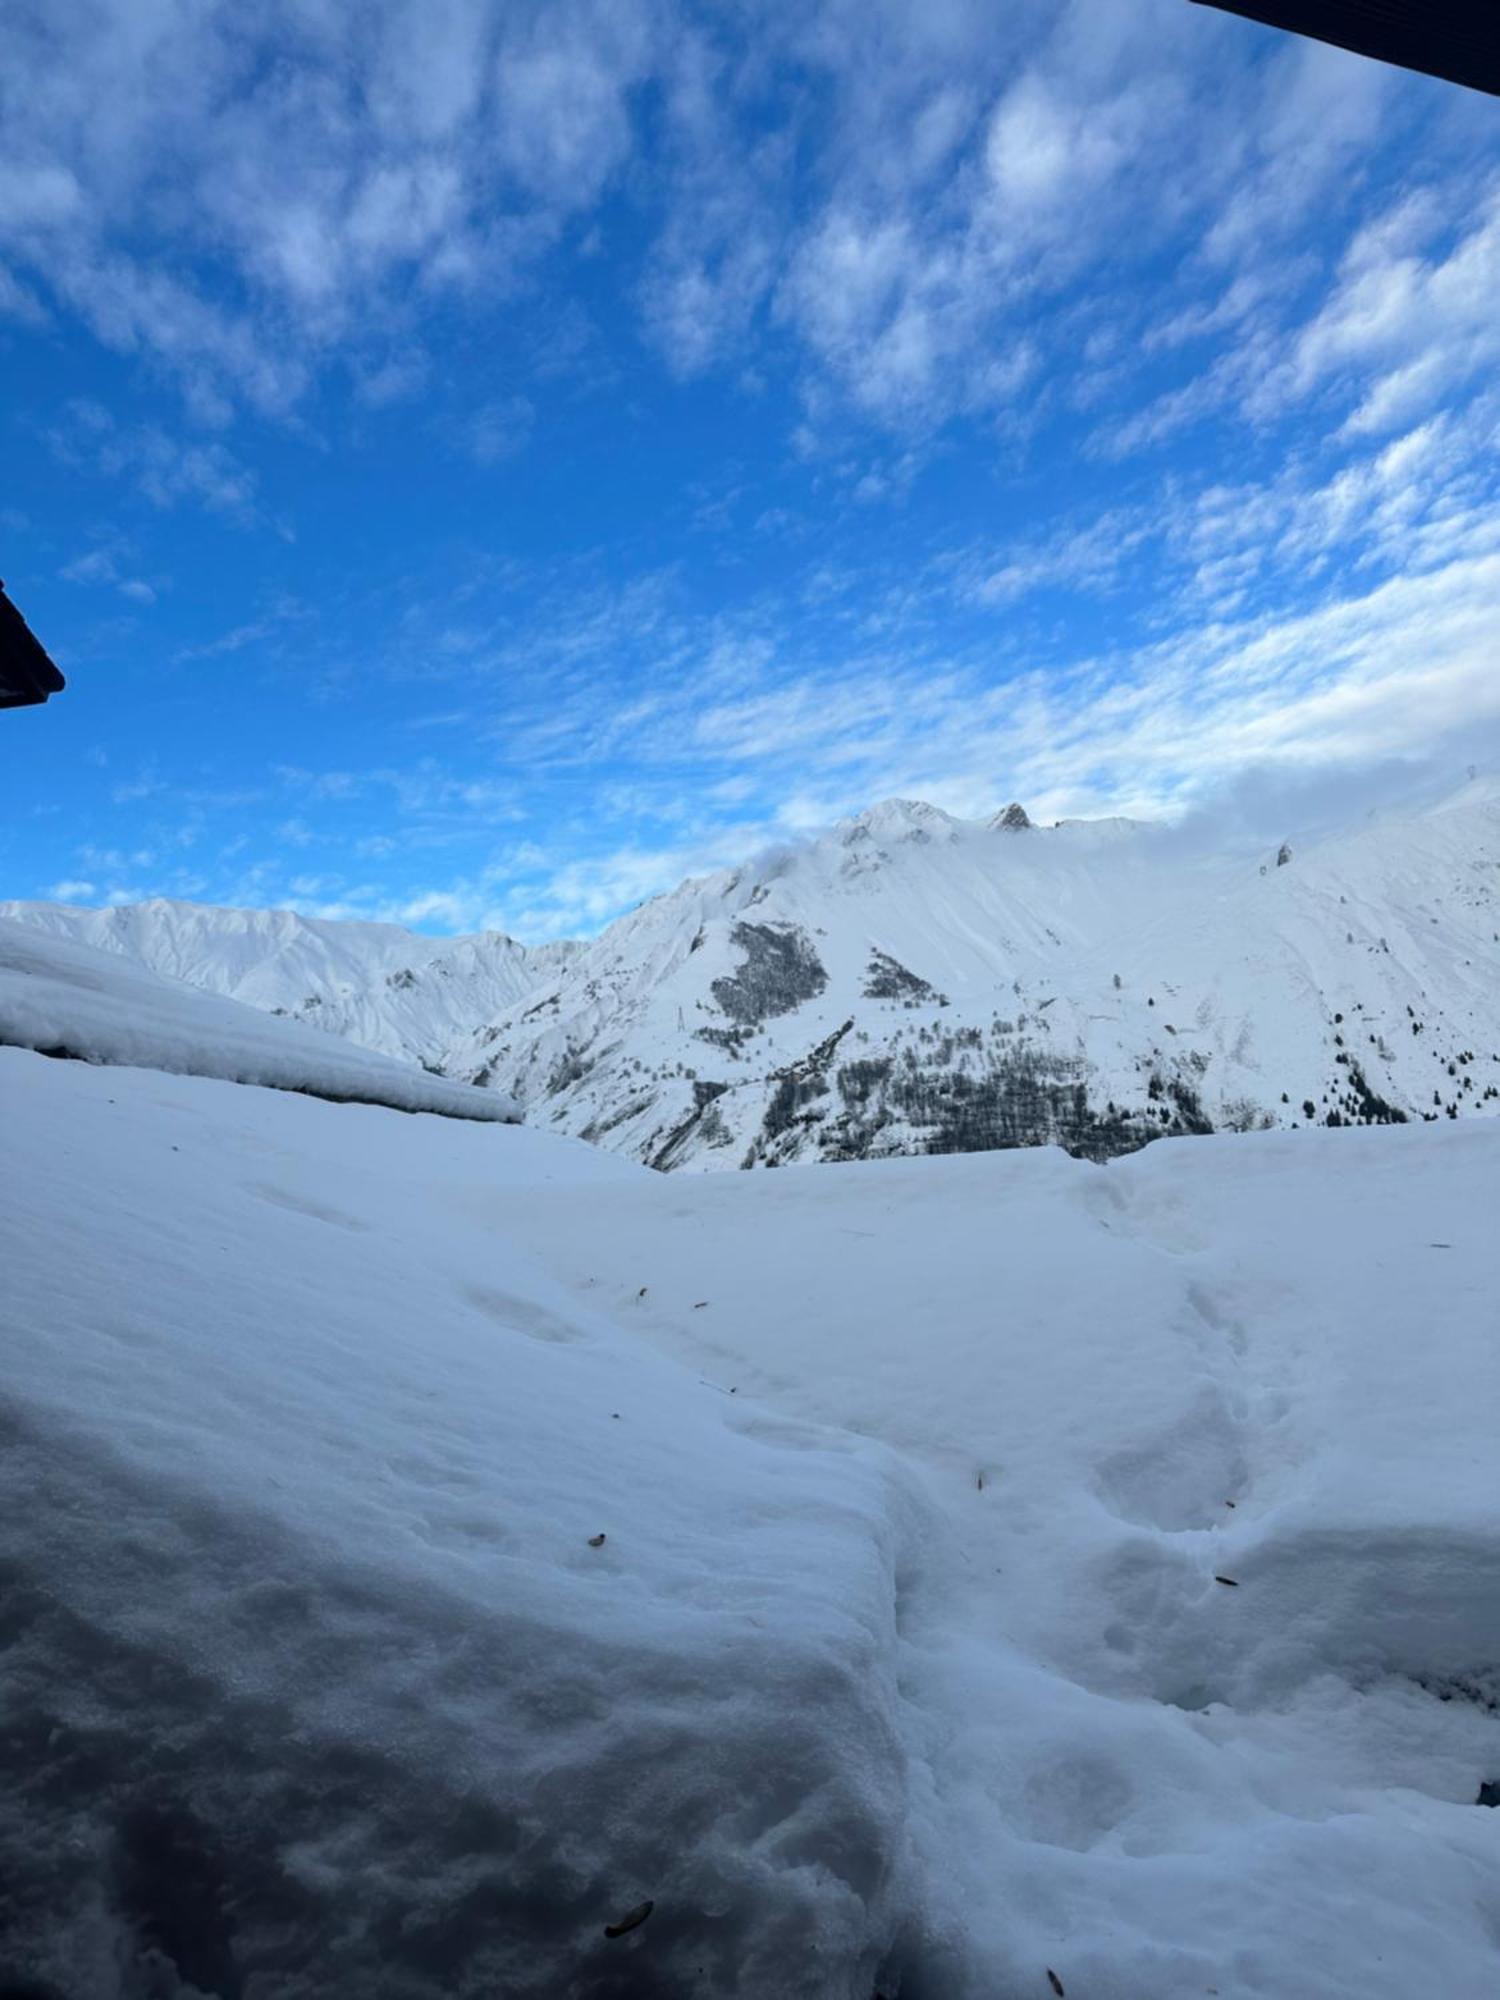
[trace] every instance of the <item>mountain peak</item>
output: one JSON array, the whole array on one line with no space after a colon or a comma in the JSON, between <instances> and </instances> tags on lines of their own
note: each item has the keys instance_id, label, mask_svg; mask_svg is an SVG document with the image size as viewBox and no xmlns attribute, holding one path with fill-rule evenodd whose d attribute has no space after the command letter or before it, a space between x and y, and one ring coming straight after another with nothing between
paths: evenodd
<instances>
[{"instance_id":1,"label":"mountain peak","mask_svg":"<svg viewBox=\"0 0 1500 2000\"><path fill-rule=\"evenodd\" d=\"M1013 832L1033 829L1033 823L1023 806L1013 801L993 817L990 825L995 829Z\"/></svg>"},{"instance_id":2,"label":"mountain peak","mask_svg":"<svg viewBox=\"0 0 1500 2000\"><path fill-rule=\"evenodd\" d=\"M957 824L950 814L924 801L889 797L841 823L840 831L845 845L870 837L923 841L941 835L953 836Z\"/></svg>"}]
</instances>

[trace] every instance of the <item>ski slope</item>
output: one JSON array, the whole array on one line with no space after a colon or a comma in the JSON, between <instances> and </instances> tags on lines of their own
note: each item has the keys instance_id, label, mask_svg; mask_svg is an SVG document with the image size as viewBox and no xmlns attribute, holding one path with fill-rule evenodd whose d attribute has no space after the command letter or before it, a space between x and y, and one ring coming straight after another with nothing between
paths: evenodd
<instances>
[{"instance_id":1,"label":"ski slope","mask_svg":"<svg viewBox=\"0 0 1500 2000\"><path fill-rule=\"evenodd\" d=\"M160 1029L125 987L115 1001L130 1068L0 1050L7 1199L0 1206L0 1556L8 1582L0 1680L0 1986L84 2000L304 1997L833 2000L1197 2000L1392 2000L1491 1993L1500 1938L1500 1814L1477 1803L1500 1778L1500 1489L1493 1477L1500 1132L1491 1122L1171 1141L1101 1167L1047 1149L726 1176L663 1176L531 1128L427 1118L145 1067ZM95 996L31 970L60 1039L86 1033Z\"/></svg>"}]
</instances>

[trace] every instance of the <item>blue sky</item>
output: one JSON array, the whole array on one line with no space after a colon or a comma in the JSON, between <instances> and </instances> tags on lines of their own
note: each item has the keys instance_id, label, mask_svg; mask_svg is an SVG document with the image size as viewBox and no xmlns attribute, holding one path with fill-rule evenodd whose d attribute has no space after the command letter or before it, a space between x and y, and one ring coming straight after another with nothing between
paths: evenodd
<instances>
[{"instance_id":1,"label":"blue sky","mask_svg":"<svg viewBox=\"0 0 1500 2000\"><path fill-rule=\"evenodd\" d=\"M1182 811L1251 776L1309 780L1487 745L1500 721L1500 104L1171 0L720 0L508 0L11 0L0 95L0 573L71 679L53 704L0 719L0 894L100 902L163 894L547 937L591 929L651 892L894 793L977 814L1017 796L1039 813Z\"/></svg>"}]
</instances>

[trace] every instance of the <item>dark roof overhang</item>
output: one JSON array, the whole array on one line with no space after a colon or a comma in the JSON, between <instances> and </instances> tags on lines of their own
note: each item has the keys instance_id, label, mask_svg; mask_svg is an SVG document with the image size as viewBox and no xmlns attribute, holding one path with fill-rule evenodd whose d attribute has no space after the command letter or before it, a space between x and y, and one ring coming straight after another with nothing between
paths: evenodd
<instances>
[{"instance_id":1,"label":"dark roof overhang","mask_svg":"<svg viewBox=\"0 0 1500 2000\"><path fill-rule=\"evenodd\" d=\"M39 704L64 688L65 680L0 584L0 709Z\"/></svg>"},{"instance_id":2,"label":"dark roof overhang","mask_svg":"<svg viewBox=\"0 0 1500 2000\"><path fill-rule=\"evenodd\" d=\"M1192 0L1270 26L1329 43L1363 55L1500 96L1500 0Z\"/></svg>"}]
</instances>

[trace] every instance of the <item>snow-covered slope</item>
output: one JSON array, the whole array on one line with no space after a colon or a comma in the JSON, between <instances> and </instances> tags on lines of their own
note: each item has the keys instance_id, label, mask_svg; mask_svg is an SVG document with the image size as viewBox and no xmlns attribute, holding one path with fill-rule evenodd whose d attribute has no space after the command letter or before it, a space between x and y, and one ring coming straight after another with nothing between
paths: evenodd
<instances>
[{"instance_id":1,"label":"snow-covered slope","mask_svg":"<svg viewBox=\"0 0 1500 2000\"><path fill-rule=\"evenodd\" d=\"M1492 1991L1500 1900L1500 1723L1500 1492L1493 1439L1500 1394L1494 1218L1500 1211L1500 1125L1175 1140L1101 1169L1048 1150L957 1159L872 1162L767 1175L615 1181L594 1191L585 1230L562 1189L517 1194L512 1225L582 1301L606 1310L733 1398L750 1435L815 1452L829 1432L887 1443L920 1478L929 1524L898 1559L894 1619L924 1907L937 1936L957 1940L961 1973L920 1959L909 1968L918 1994L1122 2000L1349 2000Z\"/></svg>"},{"instance_id":2,"label":"snow-covered slope","mask_svg":"<svg viewBox=\"0 0 1500 2000\"><path fill-rule=\"evenodd\" d=\"M479 2000L699 1992L867 1999L914 1892L904 1830L907 1769L892 1681L891 1573L902 1534L896 1470L875 1447L806 1453L748 1436L721 1399L537 1271L502 1217L508 1187L561 1176L581 1205L623 1165L517 1128L457 1126L144 1072L100 1071L0 1049L7 1172L0 1343L5 1422L0 1501L6 1644L0 1655L0 1985L35 1979L73 2000L177 1996ZM604 1936L648 1899L658 1908L640 1935Z\"/></svg>"},{"instance_id":3,"label":"snow-covered slope","mask_svg":"<svg viewBox=\"0 0 1500 2000\"><path fill-rule=\"evenodd\" d=\"M1499 1930L1500 1788L1500 1564L1493 1218L1500 1204L1497 1125L1172 1142L1102 1169L1050 1151L667 1180L565 1139L0 1049L0 1426L0 1715L0 1989L69 2000L494 2000L1051 2000L1397 2000L1492 1991Z\"/></svg>"},{"instance_id":4,"label":"snow-covered slope","mask_svg":"<svg viewBox=\"0 0 1500 2000\"><path fill-rule=\"evenodd\" d=\"M698 880L622 919L500 1019L443 1059L447 1071L514 1091L529 1116L663 1167L780 1163L1059 1142L1082 1156L1105 1158L1167 1133L1446 1118L1500 1110L1500 805L1484 800L1433 814L1376 822L1286 858L1214 851L1161 828L1114 821L1041 828L960 823L928 806L891 802L755 869Z\"/></svg>"},{"instance_id":5,"label":"snow-covered slope","mask_svg":"<svg viewBox=\"0 0 1500 2000\"><path fill-rule=\"evenodd\" d=\"M1441 807L1368 819L1344 835L1256 853L1121 819L1034 828L1016 808L986 824L962 822L923 804L890 800L803 846L685 885L621 919L590 943L528 951L497 935L441 944L392 929L156 904L105 913L9 904L13 917L87 940L515 1096L531 1119L663 1168L745 1166L1058 1143L1082 1157L1107 1158L1162 1135L1264 1127L1454 1119L1500 1111L1500 795L1481 779Z\"/></svg>"},{"instance_id":6,"label":"snow-covered slope","mask_svg":"<svg viewBox=\"0 0 1500 2000\"><path fill-rule=\"evenodd\" d=\"M488 1122L517 1119L517 1109L507 1097L461 1085L309 1030L295 1022L272 1020L256 1010L192 988L85 945L12 922L0 921L0 1044L96 1064L132 1066L306 1093L311 1095Z\"/></svg>"},{"instance_id":7,"label":"snow-covered slope","mask_svg":"<svg viewBox=\"0 0 1500 2000\"><path fill-rule=\"evenodd\" d=\"M576 948L568 943L530 951L498 931L460 939L435 939L392 924L323 921L284 911L240 910L158 899L146 903L99 910L43 903L0 903L0 921L19 921L135 961L156 972L347 1037L362 1046L417 1062L435 1063L454 1041L505 1010L567 961Z\"/></svg>"}]
</instances>

